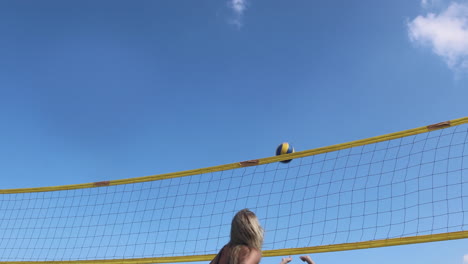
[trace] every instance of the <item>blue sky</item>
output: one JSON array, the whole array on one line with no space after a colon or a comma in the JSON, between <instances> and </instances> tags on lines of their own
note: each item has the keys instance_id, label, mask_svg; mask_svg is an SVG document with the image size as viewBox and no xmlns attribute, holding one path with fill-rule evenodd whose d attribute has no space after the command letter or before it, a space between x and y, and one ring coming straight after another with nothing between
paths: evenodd
<instances>
[{"instance_id":1,"label":"blue sky","mask_svg":"<svg viewBox=\"0 0 468 264\"><path fill-rule=\"evenodd\" d=\"M365 138L467 116L466 101L468 94L468 2L436 0L410 1L326 1L226 0L187 1L2 1L0 6L0 174L3 180L1 189L69 184L135 177L212 166L273 155L277 145L284 141L291 142L298 151ZM359 259L359 263L389 263L397 258L406 263L463 263L463 256L468 253L466 240L440 243L317 255L317 263L335 263Z\"/></svg>"}]
</instances>

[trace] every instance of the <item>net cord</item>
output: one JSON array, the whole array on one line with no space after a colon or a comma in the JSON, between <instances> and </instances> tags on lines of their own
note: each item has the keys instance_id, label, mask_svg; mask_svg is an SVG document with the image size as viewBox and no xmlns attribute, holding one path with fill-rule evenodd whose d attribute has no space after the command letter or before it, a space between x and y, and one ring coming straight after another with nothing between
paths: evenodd
<instances>
[{"instance_id":1,"label":"net cord","mask_svg":"<svg viewBox=\"0 0 468 264\"><path fill-rule=\"evenodd\" d=\"M155 175L99 182L67 185L43 187L8 189L0 189L0 194L30 193L39 192L47 192L101 187L153 181L168 179L215 172L223 171L241 168L247 166L254 166L282 161L292 159L299 158L326 153L366 145L400 138L415 135L468 123L468 117L464 117L431 125L378 136L324 147L271 157L250 161L246 161L191 170Z\"/></svg>"}]
</instances>

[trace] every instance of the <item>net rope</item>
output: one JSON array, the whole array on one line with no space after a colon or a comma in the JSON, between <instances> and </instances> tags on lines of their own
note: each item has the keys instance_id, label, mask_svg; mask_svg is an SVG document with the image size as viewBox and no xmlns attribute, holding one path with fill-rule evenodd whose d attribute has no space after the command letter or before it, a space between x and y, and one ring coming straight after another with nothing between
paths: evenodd
<instances>
[{"instance_id":1,"label":"net rope","mask_svg":"<svg viewBox=\"0 0 468 264\"><path fill-rule=\"evenodd\" d=\"M252 166L221 170L209 169L200 174L143 181L139 178L127 179L127 184L100 183L97 188L82 188L62 187L55 190L46 189L22 190L1 190L0 202L0 262L56 262L119 260L127 260L131 263L174 262L210 259L229 239L230 223L234 214L240 209L249 208L257 214L266 232L264 246L266 255L283 255L285 250L305 249L310 252L320 248L326 251L357 248L372 247L371 241L403 241L421 237L430 237L426 241L468 237L468 124L462 124L441 129L311 155L298 153L289 164L274 162L253 162ZM289 156L272 158L287 160Z\"/></svg>"}]
</instances>

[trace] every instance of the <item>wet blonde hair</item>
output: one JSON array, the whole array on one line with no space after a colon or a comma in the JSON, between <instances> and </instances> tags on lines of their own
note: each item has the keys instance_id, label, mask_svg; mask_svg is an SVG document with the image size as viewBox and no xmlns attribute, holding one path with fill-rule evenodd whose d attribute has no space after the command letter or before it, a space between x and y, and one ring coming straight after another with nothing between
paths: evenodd
<instances>
[{"instance_id":1,"label":"wet blonde hair","mask_svg":"<svg viewBox=\"0 0 468 264\"><path fill-rule=\"evenodd\" d=\"M248 247L249 251L255 249L261 252L262 247L263 243L264 233L263 229L260 224L257 217L253 212L248 209L243 209L238 212L234 217L232 221L231 227L230 240L229 244L231 247L231 252L229 262L229 264L238 264L239 254L243 246Z\"/></svg>"}]
</instances>

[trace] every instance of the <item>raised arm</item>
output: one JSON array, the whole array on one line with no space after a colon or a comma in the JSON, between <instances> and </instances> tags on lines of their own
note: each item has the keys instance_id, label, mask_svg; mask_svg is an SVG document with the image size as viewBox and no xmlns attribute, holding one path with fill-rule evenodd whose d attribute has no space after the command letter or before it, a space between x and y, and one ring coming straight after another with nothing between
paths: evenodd
<instances>
[{"instance_id":1,"label":"raised arm","mask_svg":"<svg viewBox=\"0 0 468 264\"><path fill-rule=\"evenodd\" d=\"M292 257L290 256L288 257L283 257L280 263L281 264L286 264L292 261Z\"/></svg>"},{"instance_id":2,"label":"raised arm","mask_svg":"<svg viewBox=\"0 0 468 264\"><path fill-rule=\"evenodd\" d=\"M300 259L308 264L315 264L315 262L309 257L311 256L306 255L304 256L300 256Z\"/></svg>"}]
</instances>

